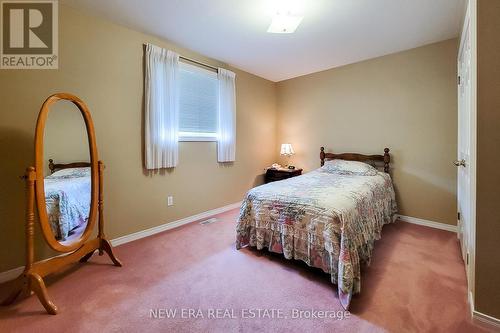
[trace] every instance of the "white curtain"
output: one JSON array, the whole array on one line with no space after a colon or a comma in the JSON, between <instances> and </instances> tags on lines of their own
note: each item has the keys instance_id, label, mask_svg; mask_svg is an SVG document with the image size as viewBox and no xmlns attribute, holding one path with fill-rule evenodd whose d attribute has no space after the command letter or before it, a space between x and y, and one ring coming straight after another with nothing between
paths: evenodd
<instances>
[{"instance_id":1,"label":"white curtain","mask_svg":"<svg viewBox=\"0 0 500 333\"><path fill-rule=\"evenodd\" d=\"M179 121L179 97L177 80L179 64L179 54L147 43L145 53L145 155L146 168L151 169L168 168L175 167L178 163L178 143Z\"/></svg>"},{"instance_id":2,"label":"white curtain","mask_svg":"<svg viewBox=\"0 0 500 333\"><path fill-rule=\"evenodd\" d=\"M235 83L235 73L224 69L218 68L219 96L218 139L217 149L218 157L218 162L230 162L235 161L236 139L236 106Z\"/></svg>"}]
</instances>

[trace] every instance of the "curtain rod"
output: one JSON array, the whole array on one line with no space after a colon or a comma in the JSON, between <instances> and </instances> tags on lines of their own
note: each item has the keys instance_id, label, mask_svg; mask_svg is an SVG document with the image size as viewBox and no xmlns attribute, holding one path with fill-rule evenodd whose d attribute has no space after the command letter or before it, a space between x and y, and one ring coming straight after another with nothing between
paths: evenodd
<instances>
[{"instance_id":1,"label":"curtain rod","mask_svg":"<svg viewBox=\"0 0 500 333\"><path fill-rule=\"evenodd\" d=\"M218 72L218 68L208 64L195 60L194 59L183 56L179 56L180 59L205 67L215 70L217 72ZM145 43L142 45L146 46L149 44Z\"/></svg>"},{"instance_id":2,"label":"curtain rod","mask_svg":"<svg viewBox=\"0 0 500 333\"><path fill-rule=\"evenodd\" d=\"M183 56L179 56L180 59L202 66L215 70L217 72L218 72L218 68L196 60Z\"/></svg>"}]
</instances>

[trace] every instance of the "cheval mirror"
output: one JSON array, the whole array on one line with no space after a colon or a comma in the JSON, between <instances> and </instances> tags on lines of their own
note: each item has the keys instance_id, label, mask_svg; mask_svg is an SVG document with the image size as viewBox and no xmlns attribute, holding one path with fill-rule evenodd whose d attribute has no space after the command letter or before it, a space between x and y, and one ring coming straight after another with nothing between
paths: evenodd
<instances>
[{"instance_id":1,"label":"cheval mirror","mask_svg":"<svg viewBox=\"0 0 500 333\"><path fill-rule=\"evenodd\" d=\"M11 304L20 294L29 295L34 292L48 313L57 314L58 308L49 298L43 278L48 275L62 270L64 266L78 262L86 262L97 249L100 255L107 252L115 266L121 266L121 262L114 256L111 244L104 235L103 196L103 177L104 165L98 158L94 128L90 113L84 102L72 94L60 93L48 97L42 106L37 121L35 135L35 166L27 168L25 176L27 201L26 210L26 263L24 271L16 280L14 290L2 304L6 305ZM48 247L62 254L44 261L34 262L35 252L34 246L35 228L34 205L36 201L40 228ZM97 232L93 231L97 221Z\"/></svg>"}]
</instances>

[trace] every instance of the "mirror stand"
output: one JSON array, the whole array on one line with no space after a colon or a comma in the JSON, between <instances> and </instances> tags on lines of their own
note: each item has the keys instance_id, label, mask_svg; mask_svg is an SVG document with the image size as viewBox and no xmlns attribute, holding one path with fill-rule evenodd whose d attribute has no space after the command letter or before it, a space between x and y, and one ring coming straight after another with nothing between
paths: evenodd
<instances>
[{"instance_id":1,"label":"mirror stand","mask_svg":"<svg viewBox=\"0 0 500 333\"><path fill-rule=\"evenodd\" d=\"M121 262L116 258L113 252L111 243L106 238L103 231L104 220L103 215L103 179L104 165L102 161L98 161L98 232L97 237L84 243L77 249L71 253L46 260L34 263L34 223L35 183L37 175L35 167L29 167L26 171L24 178L26 182L26 194L27 198L25 231L26 235L26 263L24 271L14 282L14 290L2 303L2 305L11 305L19 295L28 296L33 292L35 293L46 310L50 314L57 314L58 310L56 305L50 299L43 278L48 275L58 271L64 266L78 262L84 263L98 250L99 255L103 255L104 251L108 254L115 266L122 266Z\"/></svg>"}]
</instances>

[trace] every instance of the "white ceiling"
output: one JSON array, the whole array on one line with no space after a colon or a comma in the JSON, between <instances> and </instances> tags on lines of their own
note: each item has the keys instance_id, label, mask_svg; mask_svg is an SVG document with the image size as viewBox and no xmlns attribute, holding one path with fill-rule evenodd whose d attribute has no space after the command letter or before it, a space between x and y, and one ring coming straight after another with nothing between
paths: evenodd
<instances>
[{"instance_id":1,"label":"white ceiling","mask_svg":"<svg viewBox=\"0 0 500 333\"><path fill-rule=\"evenodd\" d=\"M293 0L299 2L304 19L294 34L270 34L266 32L274 12L270 5L274 0L81 0L61 0L60 2L89 13L106 18L119 24L164 38L186 48L273 81L278 81L424 45L458 36L465 7L464 0Z\"/></svg>"}]
</instances>

